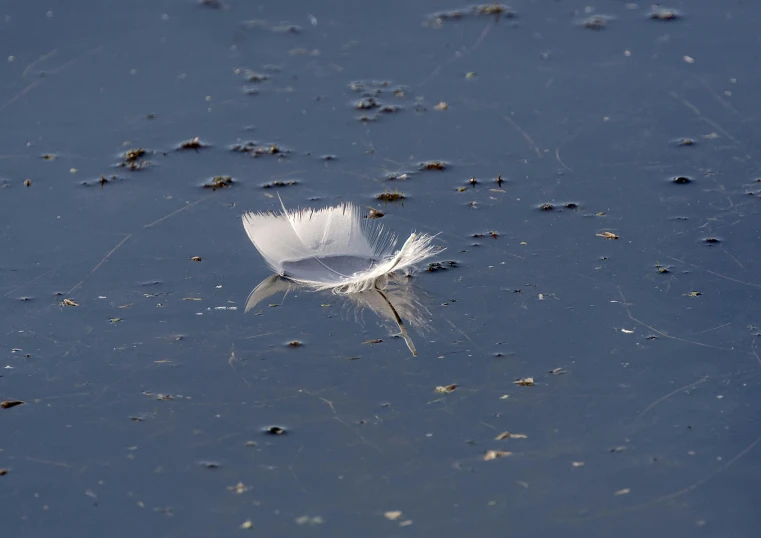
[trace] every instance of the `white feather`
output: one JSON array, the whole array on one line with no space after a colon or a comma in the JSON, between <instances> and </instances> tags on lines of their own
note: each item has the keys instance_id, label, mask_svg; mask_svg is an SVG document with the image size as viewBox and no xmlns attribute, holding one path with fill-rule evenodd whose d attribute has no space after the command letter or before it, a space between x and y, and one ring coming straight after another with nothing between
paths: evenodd
<instances>
[{"instance_id":1,"label":"white feather","mask_svg":"<svg viewBox=\"0 0 761 538\"><path fill-rule=\"evenodd\" d=\"M283 213L247 213L243 215L243 225L249 237L270 268L282 276L317 289L329 289L342 293L356 293L377 287L385 275L413 266L439 251L431 244L433 237L426 234L411 234L400 249L396 251L397 238L374 220L363 218L357 206L349 203L315 210L288 211L281 202Z\"/></svg>"}]
</instances>

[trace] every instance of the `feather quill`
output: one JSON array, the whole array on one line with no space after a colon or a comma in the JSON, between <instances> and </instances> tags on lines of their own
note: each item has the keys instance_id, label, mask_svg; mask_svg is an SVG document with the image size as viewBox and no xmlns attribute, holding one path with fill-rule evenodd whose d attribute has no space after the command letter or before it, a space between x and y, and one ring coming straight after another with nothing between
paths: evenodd
<instances>
[{"instance_id":1,"label":"feather quill","mask_svg":"<svg viewBox=\"0 0 761 538\"><path fill-rule=\"evenodd\" d=\"M396 252L397 237L383 228L377 221L363 218L357 206L349 203L317 209L287 210L281 200L282 213L245 213L242 217L246 233L269 267L279 275L319 290L329 289L339 293L357 293L377 287L388 274L410 268L439 251L431 244L434 236L413 233Z\"/></svg>"}]
</instances>

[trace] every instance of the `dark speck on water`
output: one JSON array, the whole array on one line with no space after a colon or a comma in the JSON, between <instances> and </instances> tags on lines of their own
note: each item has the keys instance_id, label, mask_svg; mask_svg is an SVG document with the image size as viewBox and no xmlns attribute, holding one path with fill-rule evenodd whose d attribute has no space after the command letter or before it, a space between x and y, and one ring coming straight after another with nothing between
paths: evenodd
<instances>
[{"instance_id":1,"label":"dark speck on water","mask_svg":"<svg viewBox=\"0 0 761 538\"><path fill-rule=\"evenodd\" d=\"M4 2L0 11L0 319L5 350L0 369L0 537L232 536L250 529L252 536L423 537L503 536L744 538L758 536L761 477L761 117L760 2L744 0L604 1L410 2L178 0L117 2L85 0L74 2ZM412 232L431 234L440 250L411 273L378 279L375 288L352 296L310 291L285 277L330 273L316 258L288 259L274 276L241 226L242 213L331 206L346 202L359 206L362 226L381 225L398 236L397 250ZM349 274L383 262L371 256L341 256ZM343 237L317 237L319 247L339 251ZM272 242L297 241L284 220Z\"/></svg>"},{"instance_id":2,"label":"dark speck on water","mask_svg":"<svg viewBox=\"0 0 761 538\"><path fill-rule=\"evenodd\" d=\"M601 30L607 27L611 19L611 17L604 15L594 15L581 21L584 28L596 30Z\"/></svg>"}]
</instances>

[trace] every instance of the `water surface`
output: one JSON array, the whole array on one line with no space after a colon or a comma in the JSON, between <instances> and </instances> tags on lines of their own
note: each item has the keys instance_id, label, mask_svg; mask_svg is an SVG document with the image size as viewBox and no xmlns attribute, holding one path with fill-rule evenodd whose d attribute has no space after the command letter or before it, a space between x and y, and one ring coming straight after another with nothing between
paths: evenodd
<instances>
[{"instance_id":1,"label":"water surface","mask_svg":"<svg viewBox=\"0 0 761 538\"><path fill-rule=\"evenodd\" d=\"M3 528L12 536L231 536L250 530L272 536L526 536L755 536L761 459L759 320L759 133L758 5L746 2L673 2L677 20L650 19L650 5L514 2L514 18L441 2L165 2L10 2L0 9L0 249L0 290L6 354L0 375L0 399L25 402L0 410L0 493ZM279 209L278 193L290 208L350 202L385 212L381 222L404 237L413 230L437 234L444 251L394 295L418 354L416 358L380 299L346 298L284 287L245 312L247 296L270 273L242 230L241 213ZM404 193L400 203L378 202L377 194ZM439 14L462 8L459 19Z\"/></svg>"}]
</instances>

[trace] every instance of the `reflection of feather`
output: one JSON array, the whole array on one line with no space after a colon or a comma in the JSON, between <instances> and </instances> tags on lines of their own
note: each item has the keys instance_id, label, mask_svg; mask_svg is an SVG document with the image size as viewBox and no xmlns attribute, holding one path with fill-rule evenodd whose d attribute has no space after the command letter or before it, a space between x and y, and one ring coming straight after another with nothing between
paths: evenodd
<instances>
[{"instance_id":1,"label":"reflection of feather","mask_svg":"<svg viewBox=\"0 0 761 538\"><path fill-rule=\"evenodd\" d=\"M254 308L258 303L266 298L279 292L283 291L287 294L290 290L292 286L291 282L276 274L270 276L255 287L250 294L246 302L245 312L247 312Z\"/></svg>"},{"instance_id":2,"label":"reflection of feather","mask_svg":"<svg viewBox=\"0 0 761 538\"><path fill-rule=\"evenodd\" d=\"M243 215L243 223L247 234L268 265L280 275L317 289L331 289L338 292L353 293L364 291L376 287L376 282L389 273L411 267L438 251L431 244L433 237L426 234L411 234L400 250L394 252L397 242L396 236L386 231L376 221L362 218L358 207L352 204L341 204L336 206L313 210L288 211L283 205L283 213L247 213Z\"/></svg>"},{"instance_id":3,"label":"reflection of feather","mask_svg":"<svg viewBox=\"0 0 761 538\"><path fill-rule=\"evenodd\" d=\"M405 321L420 332L425 332L430 315L428 311L418 300L413 288L401 282L401 278L396 275L391 275L384 289L373 289L362 293L352 294L347 296L358 309L368 308L373 311L380 317L395 323L400 331L399 335L403 338L413 356L417 356L417 351L413 341L409 334L405 325Z\"/></svg>"},{"instance_id":4,"label":"reflection of feather","mask_svg":"<svg viewBox=\"0 0 761 538\"><path fill-rule=\"evenodd\" d=\"M405 323L421 332L427 332L430 314L418 299L413 286L407 285L402 276L391 275L384 284L388 284L383 291L377 288L345 296L350 299L350 303L359 313L363 309L369 309L376 313L381 319L393 322L398 328L401 336L414 356L417 356L417 351L413 342L407 331ZM275 294L282 292L287 293L292 289L297 289L301 286L277 275L272 275L260 283L251 293L248 298L245 311L249 312L261 301Z\"/></svg>"},{"instance_id":5,"label":"reflection of feather","mask_svg":"<svg viewBox=\"0 0 761 538\"><path fill-rule=\"evenodd\" d=\"M421 297L428 298L424 291L418 287L410 284L406 278L400 275L391 275L386 286L382 288L382 293L375 293L381 290L371 290L366 293L352 294L346 297L358 312L365 308L374 312L382 319L398 324L400 318L409 326L422 333L428 333L431 314L421 301Z\"/></svg>"}]
</instances>

